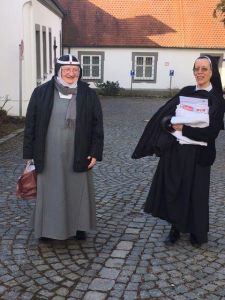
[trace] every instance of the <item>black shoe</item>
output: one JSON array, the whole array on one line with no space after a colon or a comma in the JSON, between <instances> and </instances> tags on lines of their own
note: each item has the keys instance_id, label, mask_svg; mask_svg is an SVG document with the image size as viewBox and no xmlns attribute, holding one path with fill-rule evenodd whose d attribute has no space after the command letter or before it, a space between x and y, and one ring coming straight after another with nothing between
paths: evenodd
<instances>
[{"instance_id":1,"label":"black shoe","mask_svg":"<svg viewBox=\"0 0 225 300\"><path fill-rule=\"evenodd\" d=\"M44 237L40 237L39 240L41 242L49 242L53 240L50 238Z\"/></svg>"},{"instance_id":2,"label":"black shoe","mask_svg":"<svg viewBox=\"0 0 225 300\"><path fill-rule=\"evenodd\" d=\"M180 232L172 225L171 229L168 236L165 241L165 243L169 245L170 244L174 244L180 237Z\"/></svg>"},{"instance_id":3,"label":"black shoe","mask_svg":"<svg viewBox=\"0 0 225 300\"><path fill-rule=\"evenodd\" d=\"M192 245L193 246L200 247L201 245L200 241L199 243L198 241L194 234L191 233L190 236L190 241Z\"/></svg>"},{"instance_id":4,"label":"black shoe","mask_svg":"<svg viewBox=\"0 0 225 300\"><path fill-rule=\"evenodd\" d=\"M78 240L85 240L86 238L86 232L84 231L77 231L76 234L75 238Z\"/></svg>"}]
</instances>

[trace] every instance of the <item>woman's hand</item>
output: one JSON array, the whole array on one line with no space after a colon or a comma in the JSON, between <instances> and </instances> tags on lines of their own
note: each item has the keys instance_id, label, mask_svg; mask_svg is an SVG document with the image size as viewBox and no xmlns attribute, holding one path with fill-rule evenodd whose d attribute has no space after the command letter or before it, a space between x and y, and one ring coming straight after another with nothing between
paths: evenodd
<instances>
[{"instance_id":1,"label":"woman's hand","mask_svg":"<svg viewBox=\"0 0 225 300\"><path fill-rule=\"evenodd\" d=\"M92 168L92 166L93 168L96 163L96 158L89 156L86 158L89 160L91 160L89 166L88 164L88 169Z\"/></svg>"},{"instance_id":2,"label":"woman's hand","mask_svg":"<svg viewBox=\"0 0 225 300\"><path fill-rule=\"evenodd\" d=\"M183 124L173 124L172 127L175 131L182 131L183 127Z\"/></svg>"}]
</instances>

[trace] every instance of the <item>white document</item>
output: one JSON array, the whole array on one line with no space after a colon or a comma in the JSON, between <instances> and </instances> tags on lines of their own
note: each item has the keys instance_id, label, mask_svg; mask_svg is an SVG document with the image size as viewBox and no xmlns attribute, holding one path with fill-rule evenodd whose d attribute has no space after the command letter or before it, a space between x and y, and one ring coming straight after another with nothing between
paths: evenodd
<instances>
[{"instance_id":1,"label":"white document","mask_svg":"<svg viewBox=\"0 0 225 300\"><path fill-rule=\"evenodd\" d=\"M205 107L208 107L208 99L203 98L199 98L183 96L179 96L180 103L181 105L184 104L192 106L194 108L198 106L199 105L201 105Z\"/></svg>"},{"instance_id":2,"label":"white document","mask_svg":"<svg viewBox=\"0 0 225 300\"><path fill-rule=\"evenodd\" d=\"M182 124L193 127L203 128L209 126L209 114L208 99L190 97L180 96L180 104L176 106L178 107L176 109L175 116L171 118L171 123L174 124ZM176 131L171 134L176 137L180 144L193 144L198 145L207 146L207 143L202 141L196 141L188 138L182 135L181 131Z\"/></svg>"}]
</instances>

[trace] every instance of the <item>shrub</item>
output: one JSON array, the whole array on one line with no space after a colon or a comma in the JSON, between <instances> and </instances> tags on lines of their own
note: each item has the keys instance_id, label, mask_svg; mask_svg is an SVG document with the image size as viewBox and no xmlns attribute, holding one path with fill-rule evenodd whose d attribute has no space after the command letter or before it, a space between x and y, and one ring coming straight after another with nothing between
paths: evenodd
<instances>
[{"instance_id":1,"label":"shrub","mask_svg":"<svg viewBox=\"0 0 225 300\"><path fill-rule=\"evenodd\" d=\"M0 107L0 124L1 124L7 119L7 115L8 111L5 110L4 107L9 100L9 98L7 94L5 97L0 97L0 100L4 102L3 103Z\"/></svg>"},{"instance_id":2,"label":"shrub","mask_svg":"<svg viewBox=\"0 0 225 300\"><path fill-rule=\"evenodd\" d=\"M107 81L104 83L96 83L97 88L99 89L98 93L101 95L108 96L114 96L118 95L119 92L121 88L120 89L119 82L117 81L115 82L111 81Z\"/></svg>"},{"instance_id":3,"label":"shrub","mask_svg":"<svg viewBox=\"0 0 225 300\"><path fill-rule=\"evenodd\" d=\"M4 107L9 100L10 102L9 96L7 95L3 97L0 97L0 101L3 101L3 103L4 104L0 105L0 124L4 123L7 119L8 115L8 111L13 107L11 107L7 110L4 109Z\"/></svg>"}]
</instances>

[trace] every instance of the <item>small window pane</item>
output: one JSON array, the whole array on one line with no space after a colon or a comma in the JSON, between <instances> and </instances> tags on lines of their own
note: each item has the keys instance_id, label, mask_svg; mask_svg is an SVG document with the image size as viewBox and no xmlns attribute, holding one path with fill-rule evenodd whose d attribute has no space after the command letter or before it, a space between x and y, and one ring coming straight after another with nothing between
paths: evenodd
<instances>
[{"instance_id":1,"label":"small window pane","mask_svg":"<svg viewBox=\"0 0 225 300\"><path fill-rule=\"evenodd\" d=\"M99 66L93 66L92 69L92 76L95 77L99 77Z\"/></svg>"},{"instance_id":2,"label":"small window pane","mask_svg":"<svg viewBox=\"0 0 225 300\"><path fill-rule=\"evenodd\" d=\"M83 64L90 64L90 56L84 56L83 59Z\"/></svg>"},{"instance_id":3,"label":"small window pane","mask_svg":"<svg viewBox=\"0 0 225 300\"><path fill-rule=\"evenodd\" d=\"M145 70L145 77L151 77L152 75L152 71L151 73L152 68L150 67L146 67Z\"/></svg>"},{"instance_id":4,"label":"small window pane","mask_svg":"<svg viewBox=\"0 0 225 300\"><path fill-rule=\"evenodd\" d=\"M87 77L90 76L90 66L86 66L88 65L84 66L83 67L83 76Z\"/></svg>"},{"instance_id":5,"label":"small window pane","mask_svg":"<svg viewBox=\"0 0 225 300\"><path fill-rule=\"evenodd\" d=\"M136 68L136 77L143 77L143 67L140 67L140 66Z\"/></svg>"},{"instance_id":6,"label":"small window pane","mask_svg":"<svg viewBox=\"0 0 225 300\"><path fill-rule=\"evenodd\" d=\"M93 56L92 59L92 63L95 64L99 64L99 56Z\"/></svg>"},{"instance_id":7,"label":"small window pane","mask_svg":"<svg viewBox=\"0 0 225 300\"><path fill-rule=\"evenodd\" d=\"M152 57L146 57L146 65L152 65Z\"/></svg>"},{"instance_id":8,"label":"small window pane","mask_svg":"<svg viewBox=\"0 0 225 300\"><path fill-rule=\"evenodd\" d=\"M137 57L137 65L143 65L143 57Z\"/></svg>"}]
</instances>

